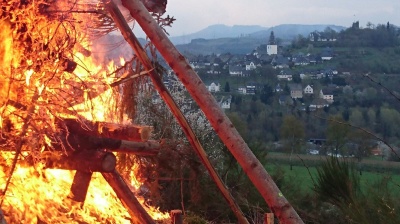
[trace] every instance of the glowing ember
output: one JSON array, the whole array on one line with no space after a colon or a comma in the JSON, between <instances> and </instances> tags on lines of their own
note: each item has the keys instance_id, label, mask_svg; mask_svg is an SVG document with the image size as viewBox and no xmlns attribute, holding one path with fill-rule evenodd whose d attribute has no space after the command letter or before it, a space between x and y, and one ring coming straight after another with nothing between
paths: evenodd
<instances>
[{"instance_id":1,"label":"glowing ember","mask_svg":"<svg viewBox=\"0 0 400 224\"><path fill-rule=\"evenodd\" d=\"M1 207L9 223L82 223L131 223L132 219L112 189L99 173L93 173L84 205L69 199L70 189L74 175L74 171L44 169L41 161L44 152L66 152L65 142L61 137L72 133L61 133L55 121L68 117L96 121L127 123L128 119L122 119L118 110L119 89L108 86L115 81L119 74L114 74L115 65L97 65L90 56L90 40L88 30L93 30L96 26L96 21L100 21L97 27L108 24L99 18L93 19L94 14L101 18L104 14L81 13L87 10L102 10L94 0L55 1L51 0L31 1L10 0L0 2L0 7L5 11L0 13L0 149L0 187L3 191L12 173L12 178L9 186L3 197ZM158 212L156 208L144 207L154 219L166 219L168 215ZM27 157L30 161L30 165L24 164ZM21 153L16 161L15 152ZM126 64L121 58L120 64ZM138 188L141 183L135 183ZM17 166L12 170L13 165Z\"/></svg>"}]
</instances>

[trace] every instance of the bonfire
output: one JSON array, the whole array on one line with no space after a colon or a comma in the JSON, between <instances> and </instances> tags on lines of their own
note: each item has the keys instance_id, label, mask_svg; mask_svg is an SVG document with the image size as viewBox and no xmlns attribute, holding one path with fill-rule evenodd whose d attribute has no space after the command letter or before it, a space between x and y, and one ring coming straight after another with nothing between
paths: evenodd
<instances>
[{"instance_id":1,"label":"bonfire","mask_svg":"<svg viewBox=\"0 0 400 224\"><path fill-rule=\"evenodd\" d=\"M127 108L133 111L135 88L131 87L138 81L134 79L144 73L132 54L127 63L123 59L103 64L104 60L95 60L91 50L93 42L115 30L115 25L105 9L102 1L86 0L8 0L1 2L0 23L0 152L1 167L0 171L2 196L0 204L5 220L10 223L150 223L155 219L165 219L168 215L160 212L155 208L143 205L144 200L134 193L140 186L140 179L135 177L139 171L135 165L130 163L129 172L122 176L117 169L119 155L128 154L132 158L157 154L160 147L160 141L151 139L152 128L145 125L135 125L127 114ZM150 1L143 1L161 22L161 16L165 11L165 2L158 5L150 5ZM128 14L125 20L132 21Z\"/></svg>"}]
</instances>

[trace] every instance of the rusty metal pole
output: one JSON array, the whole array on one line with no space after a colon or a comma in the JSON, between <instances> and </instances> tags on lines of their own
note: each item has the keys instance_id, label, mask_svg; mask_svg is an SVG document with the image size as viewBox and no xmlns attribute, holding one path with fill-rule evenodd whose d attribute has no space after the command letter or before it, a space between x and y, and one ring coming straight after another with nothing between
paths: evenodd
<instances>
[{"instance_id":1,"label":"rusty metal pole","mask_svg":"<svg viewBox=\"0 0 400 224\"><path fill-rule=\"evenodd\" d=\"M122 5L128 9L131 15L138 23L154 45L185 86L191 95L203 111L217 133L241 166L247 175L263 197L271 209L282 223L304 223L294 209L283 195L263 166L255 156L216 101L197 74L191 67L185 58L179 52L144 6L140 0L122 0Z\"/></svg>"}]
</instances>

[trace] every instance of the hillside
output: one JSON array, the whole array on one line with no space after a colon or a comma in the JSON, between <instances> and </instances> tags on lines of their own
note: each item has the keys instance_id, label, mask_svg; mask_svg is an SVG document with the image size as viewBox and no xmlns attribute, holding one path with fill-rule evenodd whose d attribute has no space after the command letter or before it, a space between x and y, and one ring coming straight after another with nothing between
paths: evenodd
<instances>
[{"instance_id":1,"label":"hillside","mask_svg":"<svg viewBox=\"0 0 400 224\"><path fill-rule=\"evenodd\" d=\"M265 44L271 32L274 31L276 37L287 43L299 35L308 36L309 33L315 31L324 31L328 26L334 30L339 31L346 28L345 27L333 25L310 25L288 24L284 24L271 28L265 28L258 26L236 26L230 27L223 25L214 25L193 34L179 37L171 37L171 40L176 44L178 49L182 52L189 52L193 54L213 54L211 53L219 54L223 53L244 54L249 53L261 44ZM249 31L260 29L254 33ZM186 44L178 44L184 42ZM195 37L197 39L190 39ZM186 40L184 41L178 41L180 40Z\"/></svg>"},{"instance_id":2,"label":"hillside","mask_svg":"<svg viewBox=\"0 0 400 224\"><path fill-rule=\"evenodd\" d=\"M176 45L176 46L180 52L189 52L193 54L201 54L205 55L212 54L219 54L229 52L233 54L246 54L250 52L258 46L266 42L262 39L258 39L246 37L242 37L240 38L225 38L206 40L208 39L198 39L192 40L190 44Z\"/></svg>"},{"instance_id":3,"label":"hillside","mask_svg":"<svg viewBox=\"0 0 400 224\"><path fill-rule=\"evenodd\" d=\"M169 39L175 44L186 44L191 42L191 40L200 38L207 39L231 38L235 38L248 35L253 33L258 32L265 30L269 28L256 25L239 25L229 26L221 24L215 24L217 25L212 25L205 28L197 32L185 35L172 37Z\"/></svg>"},{"instance_id":4,"label":"hillside","mask_svg":"<svg viewBox=\"0 0 400 224\"><path fill-rule=\"evenodd\" d=\"M345 29L346 28L342 26L332 25L323 24L317 25L312 25L290 24L283 24L278 26L270 28L269 29L260 31L250 34L250 37L264 39L268 38L272 30L273 31L274 31L275 36L280 38L284 40L290 40L298 36L298 35L307 36L312 32L315 31L323 31L328 27L329 27L337 32L338 32Z\"/></svg>"}]
</instances>

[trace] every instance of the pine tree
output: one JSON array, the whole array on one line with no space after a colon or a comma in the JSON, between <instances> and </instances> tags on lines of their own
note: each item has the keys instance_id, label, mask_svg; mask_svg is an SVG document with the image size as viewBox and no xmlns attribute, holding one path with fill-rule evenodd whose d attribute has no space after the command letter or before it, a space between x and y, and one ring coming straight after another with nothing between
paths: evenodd
<instances>
[{"instance_id":1,"label":"pine tree","mask_svg":"<svg viewBox=\"0 0 400 224\"><path fill-rule=\"evenodd\" d=\"M224 91L226 92L230 92L230 87L229 82L226 82L225 84Z\"/></svg>"}]
</instances>

